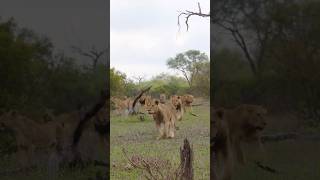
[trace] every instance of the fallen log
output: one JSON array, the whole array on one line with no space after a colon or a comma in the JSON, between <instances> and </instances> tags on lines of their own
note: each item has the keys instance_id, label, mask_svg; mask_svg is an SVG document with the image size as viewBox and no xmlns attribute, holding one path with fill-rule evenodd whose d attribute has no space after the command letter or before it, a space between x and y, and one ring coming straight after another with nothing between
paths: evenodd
<instances>
[{"instance_id":1,"label":"fallen log","mask_svg":"<svg viewBox=\"0 0 320 180\"><path fill-rule=\"evenodd\" d=\"M273 142L289 140L303 140L316 141L320 141L320 134L301 134L293 132L289 133L279 133L268 135L263 135L261 138L262 142Z\"/></svg>"},{"instance_id":2,"label":"fallen log","mask_svg":"<svg viewBox=\"0 0 320 180\"><path fill-rule=\"evenodd\" d=\"M150 90L152 86L149 87L141 91L138 95L138 97L137 95L133 102L131 109L129 112L130 115L132 115L136 113L134 110L135 106L137 102L142 96L142 95Z\"/></svg>"}]
</instances>

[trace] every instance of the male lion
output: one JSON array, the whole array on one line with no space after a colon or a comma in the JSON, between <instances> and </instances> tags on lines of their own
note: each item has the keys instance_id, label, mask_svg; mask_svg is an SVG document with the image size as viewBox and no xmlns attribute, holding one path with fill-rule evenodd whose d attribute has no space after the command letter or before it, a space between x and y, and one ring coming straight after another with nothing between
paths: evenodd
<instances>
[{"instance_id":1,"label":"male lion","mask_svg":"<svg viewBox=\"0 0 320 180\"><path fill-rule=\"evenodd\" d=\"M169 106L160 103L159 100L154 100L154 101L151 106L147 107L147 109L148 113L152 115L154 120L156 124L156 128L157 128L160 134L158 138L156 139L167 138L173 138L175 135L175 124L176 118L174 114L172 112Z\"/></svg>"},{"instance_id":2,"label":"male lion","mask_svg":"<svg viewBox=\"0 0 320 180\"><path fill-rule=\"evenodd\" d=\"M261 106L244 104L240 105L234 109L220 109L214 110L214 114L212 124L215 136L214 139L213 152L216 157L217 163L222 163L223 168L222 173L221 179L225 179L227 180L231 179L233 158L236 157L241 164L245 164L245 157L242 148L242 143L253 143L257 142L261 147L261 132L265 127L267 125L265 117L267 110Z\"/></svg>"}]
</instances>

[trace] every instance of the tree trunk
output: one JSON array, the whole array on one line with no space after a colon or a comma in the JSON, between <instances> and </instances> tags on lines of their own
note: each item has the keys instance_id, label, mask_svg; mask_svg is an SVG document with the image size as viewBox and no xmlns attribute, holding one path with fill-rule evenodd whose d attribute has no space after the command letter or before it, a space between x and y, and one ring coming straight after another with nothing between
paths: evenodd
<instances>
[{"instance_id":1,"label":"tree trunk","mask_svg":"<svg viewBox=\"0 0 320 180\"><path fill-rule=\"evenodd\" d=\"M185 138L184 143L183 147L180 149L181 167L181 180L193 180L193 167L192 163L193 159L193 152L191 148L188 140L186 139Z\"/></svg>"}]
</instances>

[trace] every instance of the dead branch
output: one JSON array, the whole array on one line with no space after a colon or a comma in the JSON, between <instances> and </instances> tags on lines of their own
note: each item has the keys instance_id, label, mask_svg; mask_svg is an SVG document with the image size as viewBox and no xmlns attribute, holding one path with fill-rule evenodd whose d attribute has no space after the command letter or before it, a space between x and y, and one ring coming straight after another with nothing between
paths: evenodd
<instances>
[{"instance_id":1,"label":"dead branch","mask_svg":"<svg viewBox=\"0 0 320 180\"><path fill-rule=\"evenodd\" d=\"M144 174L143 175L146 179L151 180L158 180L159 175L163 178L161 179L165 179L163 175L160 170L161 168L155 159L154 161L146 159L141 156L137 155L135 155L130 158L129 157L127 154L126 150L123 148L122 149L124 156L128 161L131 166L135 168L140 169L142 170Z\"/></svg>"},{"instance_id":2,"label":"dead branch","mask_svg":"<svg viewBox=\"0 0 320 180\"><path fill-rule=\"evenodd\" d=\"M196 117L200 117L199 116L195 114L190 112L190 114Z\"/></svg>"},{"instance_id":3,"label":"dead branch","mask_svg":"<svg viewBox=\"0 0 320 180\"><path fill-rule=\"evenodd\" d=\"M274 174L278 174L280 172L268 166L262 165L262 163L258 161L256 161L254 162L256 166L263 170Z\"/></svg>"},{"instance_id":4,"label":"dead branch","mask_svg":"<svg viewBox=\"0 0 320 180\"><path fill-rule=\"evenodd\" d=\"M142 95L150 90L152 86L149 87L141 91L138 96L134 99L134 101L132 105L132 109L131 114L134 114L134 108L137 102L141 97Z\"/></svg>"},{"instance_id":5,"label":"dead branch","mask_svg":"<svg viewBox=\"0 0 320 180\"><path fill-rule=\"evenodd\" d=\"M193 104L190 106L201 106L205 103L201 103L199 104Z\"/></svg>"},{"instance_id":6,"label":"dead branch","mask_svg":"<svg viewBox=\"0 0 320 180\"><path fill-rule=\"evenodd\" d=\"M106 102L108 102L107 99L107 93L106 91L102 91L101 96L98 102L85 114L83 118L81 118L78 125L73 134L73 139L72 146L74 149L77 145L82 135L82 133L87 123L92 117L96 115L97 112L107 104Z\"/></svg>"},{"instance_id":7,"label":"dead branch","mask_svg":"<svg viewBox=\"0 0 320 180\"><path fill-rule=\"evenodd\" d=\"M200 4L198 1L198 12L188 11L190 10L185 10L185 11L180 13L178 16L178 26L180 30L180 16L184 15L185 17L185 22L187 29L188 32L189 26L188 21L189 23L189 18L192 16L209 17L210 17L210 13L207 14L203 13L202 13Z\"/></svg>"},{"instance_id":8,"label":"dead branch","mask_svg":"<svg viewBox=\"0 0 320 180\"><path fill-rule=\"evenodd\" d=\"M280 133L269 135L263 135L261 138L262 142L275 142L289 140L302 140L319 141L320 139L320 134L300 134L293 132L289 133Z\"/></svg>"},{"instance_id":9,"label":"dead branch","mask_svg":"<svg viewBox=\"0 0 320 180\"><path fill-rule=\"evenodd\" d=\"M193 180L193 151L190 145L188 140L186 139L185 138L183 148L180 149L181 168L182 171L180 180Z\"/></svg>"},{"instance_id":10,"label":"dead branch","mask_svg":"<svg viewBox=\"0 0 320 180\"><path fill-rule=\"evenodd\" d=\"M129 164L134 168L140 169L146 179L151 180L167 179L170 180L193 180L193 151L187 139L184 140L184 144L180 149L180 163L177 169L172 169L170 161L166 160L152 159L145 158L141 156L137 155L134 155L130 158L127 154L126 150L123 147L122 149L124 157L128 160Z\"/></svg>"}]
</instances>

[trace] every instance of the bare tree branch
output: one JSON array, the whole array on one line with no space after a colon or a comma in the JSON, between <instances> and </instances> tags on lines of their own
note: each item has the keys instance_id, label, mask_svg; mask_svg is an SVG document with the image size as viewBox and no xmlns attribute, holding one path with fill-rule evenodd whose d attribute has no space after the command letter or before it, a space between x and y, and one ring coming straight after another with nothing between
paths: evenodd
<instances>
[{"instance_id":1,"label":"bare tree branch","mask_svg":"<svg viewBox=\"0 0 320 180\"><path fill-rule=\"evenodd\" d=\"M188 32L189 26L188 21L189 23L189 18L192 16L209 17L210 17L210 13L206 14L207 13L202 13L200 4L198 1L198 12L188 11L190 10L185 10L185 11L180 13L178 16L178 26L180 29L180 16L183 15L185 16L185 25L186 23L187 30Z\"/></svg>"},{"instance_id":2,"label":"bare tree branch","mask_svg":"<svg viewBox=\"0 0 320 180\"><path fill-rule=\"evenodd\" d=\"M93 70L95 70L98 62L101 57L106 53L108 49L100 50L101 51L97 50L94 46L90 49L91 50L85 51L78 47L74 46L71 47L73 51L83 56L90 58L92 62Z\"/></svg>"}]
</instances>

